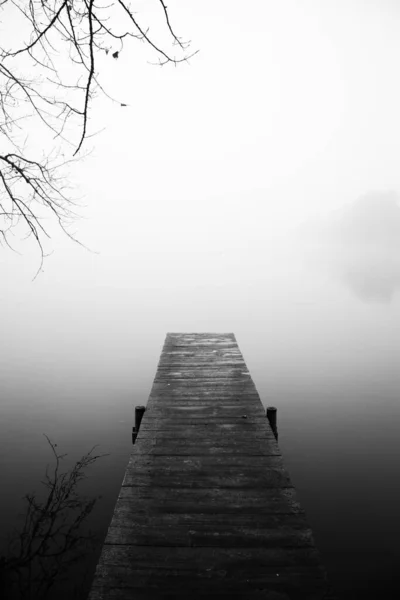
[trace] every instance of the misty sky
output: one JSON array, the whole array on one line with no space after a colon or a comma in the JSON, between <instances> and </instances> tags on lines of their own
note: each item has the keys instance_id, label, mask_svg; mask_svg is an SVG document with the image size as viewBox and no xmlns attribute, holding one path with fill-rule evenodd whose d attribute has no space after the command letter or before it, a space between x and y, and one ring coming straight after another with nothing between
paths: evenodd
<instances>
[{"instance_id":1,"label":"misty sky","mask_svg":"<svg viewBox=\"0 0 400 600\"><path fill-rule=\"evenodd\" d=\"M133 347L159 349L166 331L253 331L282 322L301 327L300 306L332 301L341 285L354 300L348 313L352 319L364 302L378 297L346 280L346 263L330 281L320 284L315 272L307 281L307 245L294 233L303 222L328 221L369 192L379 198L400 191L400 5L394 0L349 0L213 1L169 1L168 6L176 32L201 52L186 65L159 68L146 62L155 58L139 42L124 50L117 61L104 55L98 65L106 89L129 107L122 108L99 96L93 105L91 128L102 132L87 142L93 153L71 169L71 180L83 197L81 215L72 230L92 252L87 251L55 231L51 247L54 251L45 261L43 273L32 283L40 258L34 244L21 245L22 256L3 249L0 256L0 301L5 362L36 370L46 357L50 369L68 356L84 379L89 360L93 372L111 363L122 371L133 363ZM151 3L137 1L138 13L151 20ZM394 300L396 285L379 299ZM393 278L398 276L397 259L394 255ZM321 232L314 230L317 247ZM299 335L311 324L307 319Z\"/></svg>"},{"instance_id":2,"label":"misty sky","mask_svg":"<svg viewBox=\"0 0 400 600\"><path fill-rule=\"evenodd\" d=\"M83 270L96 265L127 261L135 276L147 278L142 265L148 262L157 276L165 272L166 257L177 252L202 253L203 265L208 253L242 248L245 253L261 249L269 240L305 218L347 204L366 192L398 190L400 80L398 73L400 9L395 1L379 0L248 2L245 10L240 2L171 2L169 7L177 32L201 52L188 65L160 69L147 64L153 57L141 43L123 51L117 61L103 57L98 65L105 87L114 96L130 105L124 109L99 98L93 106L92 130L107 129L87 143L94 153L70 174L86 200L85 220L75 225L80 240L100 253L97 260L60 237L53 245L58 251L47 262L40 286L46 285L47 277L60 276L60 263L68 263L69 278L77 265ZM23 261L2 255L3 267L23 282L36 261L33 251ZM152 15L144 11L149 2L137 2L138 10L151 21ZM222 257L211 257L225 268Z\"/></svg>"}]
</instances>

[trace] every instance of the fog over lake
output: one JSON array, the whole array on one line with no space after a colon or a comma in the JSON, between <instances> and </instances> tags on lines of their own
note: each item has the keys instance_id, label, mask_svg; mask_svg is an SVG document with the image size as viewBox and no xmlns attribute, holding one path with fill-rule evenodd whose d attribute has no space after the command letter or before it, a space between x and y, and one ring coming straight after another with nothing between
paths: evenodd
<instances>
[{"instance_id":1,"label":"fog over lake","mask_svg":"<svg viewBox=\"0 0 400 600\"><path fill-rule=\"evenodd\" d=\"M264 404L278 407L279 445L333 583L347 599L365 598L368 590L388 599L399 584L399 506L400 425L400 302L400 5L390 0L249 2L170 1L168 6L178 31L202 51L187 65L162 70L146 63L151 58L141 44L121 53L119 60L101 62L106 86L129 105L123 112L99 97L93 105L92 120L103 131L89 141L94 153L70 168L70 179L83 199L72 230L88 250L72 242L49 223L52 238L41 274L33 281L40 259L34 242L16 242L17 254L3 247L0 254L0 455L2 478L0 521L3 533L12 529L25 491L39 489L46 463L51 461L44 432L74 459L96 444L111 455L96 464L84 488L91 494L103 494L94 519L99 534L105 535L132 446L130 439L134 405L146 403L166 332L233 332ZM144 2L138 2L138 11L151 16Z\"/></svg>"}]
</instances>

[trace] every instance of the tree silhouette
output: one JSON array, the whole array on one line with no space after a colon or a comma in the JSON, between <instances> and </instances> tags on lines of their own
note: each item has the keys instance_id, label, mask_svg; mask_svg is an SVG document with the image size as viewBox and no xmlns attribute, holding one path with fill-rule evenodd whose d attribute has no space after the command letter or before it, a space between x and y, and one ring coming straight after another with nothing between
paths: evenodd
<instances>
[{"instance_id":1,"label":"tree silhouette","mask_svg":"<svg viewBox=\"0 0 400 600\"><path fill-rule=\"evenodd\" d=\"M157 57L159 65L176 64L187 60L197 52L189 53L190 42L185 42L175 34L171 24L167 7L163 0L155 0L166 31L167 49L152 38L148 27L143 26L127 0L0 0L0 25L13 29L8 48L0 41L0 240L11 248L11 236L18 225L27 237L33 236L40 248L41 258L40 271L44 258L43 241L45 237L50 237L43 223L44 218L54 217L67 235L75 240L66 228L76 216L75 205L66 182L64 166L80 156L85 140L89 135L89 111L95 92L107 93L101 84L96 62L101 52L116 60L124 49L124 43L133 38L148 45Z\"/></svg>"}]
</instances>

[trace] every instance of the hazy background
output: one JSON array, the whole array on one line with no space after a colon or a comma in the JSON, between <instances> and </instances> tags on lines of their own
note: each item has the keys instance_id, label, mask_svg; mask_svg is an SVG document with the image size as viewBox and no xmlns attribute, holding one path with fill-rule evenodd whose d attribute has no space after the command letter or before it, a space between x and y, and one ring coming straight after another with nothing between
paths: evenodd
<instances>
[{"instance_id":1,"label":"hazy background","mask_svg":"<svg viewBox=\"0 0 400 600\"><path fill-rule=\"evenodd\" d=\"M400 585L397 574L400 492L396 485L400 459L399 424L399 371L400 193L400 5L393 0L212 1L169 1L168 6L175 30L201 52L186 65L160 68L146 64L153 58L139 42L120 54L118 61L105 57L99 65L106 88L129 107L122 108L99 97L92 109L93 129L107 129L91 140L93 154L71 170L71 180L86 202L74 231L91 253L57 233L53 239L54 253L45 260L43 273L32 282L40 261L36 247L28 242L21 256L2 249L0 256L0 440L2 471L1 517L8 527L16 514L19 496L38 485L49 456L43 431L75 457L99 442L101 451L112 453L93 472L89 489L104 496L98 515L99 532L106 529L129 455L133 405L146 402L166 331L234 331L263 402L278 406L279 443L333 580L351 598L365 597L365 589L388 590ZM152 3L136 2L139 14L151 20Z\"/></svg>"}]
</instances>

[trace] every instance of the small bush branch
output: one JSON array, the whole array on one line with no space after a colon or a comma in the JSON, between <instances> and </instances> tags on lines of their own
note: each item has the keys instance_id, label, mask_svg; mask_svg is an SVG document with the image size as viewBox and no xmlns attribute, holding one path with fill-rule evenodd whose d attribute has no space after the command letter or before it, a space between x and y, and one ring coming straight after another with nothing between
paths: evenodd
<instances>
[{"instance_id":1,"label":"small bush branch","mask_svg":"<svg viewBox=\"0 0 400 600\"><path fill-rule=\"evenodd\" d=\"M61 472L61 462L67 454L58 454L56 445L45 435L52 452L55 463L51 471L46 467L45 478L42 482L47 491L47 496L41 503L33 493L25 494L26 510L22 527L9 542L8 557L2 557L0 561L0 582L10 594L16 593L18 598L29 599L44 599L57 580L68 571L69 567L82 558L89 547L95 543L95 537L91 532L83 534L82 527L94 508L97 498L87 499L78 494L78 485L86 476L85 470L106 454L93 454L95 447L82 457L69 471Z\"/></svg>"}]
</instances>

